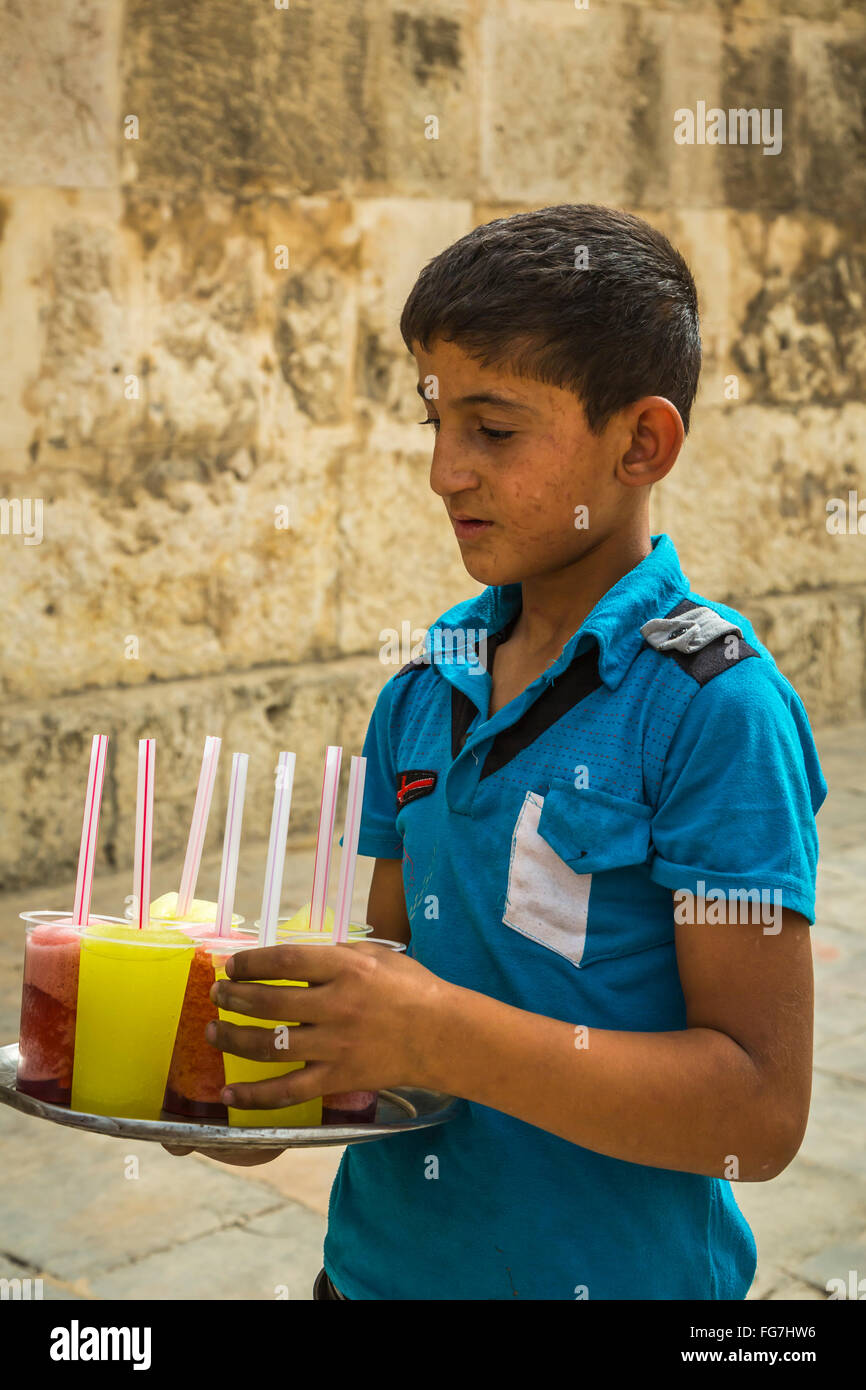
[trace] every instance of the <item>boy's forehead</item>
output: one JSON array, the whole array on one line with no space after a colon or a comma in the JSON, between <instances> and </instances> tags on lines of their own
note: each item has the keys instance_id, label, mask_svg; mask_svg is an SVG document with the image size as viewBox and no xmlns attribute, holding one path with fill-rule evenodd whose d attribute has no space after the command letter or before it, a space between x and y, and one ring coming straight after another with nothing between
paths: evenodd
<instances>
[{"instance_id":1,"label":"boy's forehead","mask_svg":"<svg viewBox=\"0 0 866 1390\"><path fill-rule=\"evenodd\" d=\"M426 399L437 399L449 404L458 405L467 397L497 397L498 402L537 413L552 405L552 397L561 395L559 389L531 378L517 374L506 366L485 366L454 343L436 340L426 352L416 342L412 345L419 371L418 394Z\"/></svg>"}]
</instances>

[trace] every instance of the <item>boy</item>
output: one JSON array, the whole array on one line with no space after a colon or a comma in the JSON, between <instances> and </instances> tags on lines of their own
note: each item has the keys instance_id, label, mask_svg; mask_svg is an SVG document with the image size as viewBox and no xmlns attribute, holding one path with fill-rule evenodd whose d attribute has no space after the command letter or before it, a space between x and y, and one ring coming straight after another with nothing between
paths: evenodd
<instances>
[{"instance_id":1,"label":"boy","mask_svg":"<svg viewBox=\"0 0 866 1390\"><path fill-rule=\"evenodd\" d=\"M407 957L372 946L281 949L235 956L234 979L303 977L315 987L301 991L230 981L216 987L226 1008L298 1021L302 1073L233 1091L233 1104L252 1108L344 1090L417 1083L461 1097L451 1123L348 1148L334 1184L318 1297L361 1299L744 1299L755 1272L756 1247L727 1180L767 1181L786 1168L803 1139L810 1097L812 981L809 937L818 846L814 818L827 793L803 705L741 613L693 593L668 535L649 535L649 490L672 469L687 431L701 364L697 296L688 266L664 237L637 218L596 206L568 205L512 216L475 229L424 267L404 309L400 330L415 359L434 443L431 486L442 498L469 574L487 588L433 624L426 659L410 663L383 687L366 737L367 788L359 851L376 857L367 918L379 935L410 943ZM270 1034L218 1025L217 1046L275 1058Z\"/></svg>"}]
</instances>

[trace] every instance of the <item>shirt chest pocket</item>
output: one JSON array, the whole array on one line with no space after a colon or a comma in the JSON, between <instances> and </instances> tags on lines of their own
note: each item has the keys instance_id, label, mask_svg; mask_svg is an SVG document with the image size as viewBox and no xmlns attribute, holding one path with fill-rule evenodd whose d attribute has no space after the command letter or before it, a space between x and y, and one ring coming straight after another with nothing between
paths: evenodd
<instances>
[{"instance_id":1,"label":"shirt chest pocket","mask_svg":"<svg viewBox=\"0 0 866 1390\"><path fill-rule=\"evenodd\" d=\"M590 894L594 875L645 866L650 852L651 807L593 789L576 789L571 783L554 781L545 796L527 792L512 833L504 924L570 960L576 967L596 957L591 934L587 947ZM601 954L617 953L602 949Z\"/></svg>"}]
</instances>

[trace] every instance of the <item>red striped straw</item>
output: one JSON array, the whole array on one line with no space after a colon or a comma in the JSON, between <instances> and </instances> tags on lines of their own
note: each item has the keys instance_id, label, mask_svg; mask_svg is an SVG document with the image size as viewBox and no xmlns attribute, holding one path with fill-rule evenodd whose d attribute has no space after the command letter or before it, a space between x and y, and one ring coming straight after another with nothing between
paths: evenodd
<instances>
[{"instance_id":1,"label":"red striped straw","mask_svg":"<svg viewBox=\"0 0 866 1390\"><path fill-rule=\"evenodd\" d=\"M282 885L286 847L286 841L296 759L294 752L280 752L276 781L259 929L259 946L273 946L276 941L277 921Z\"/></svg>"},{"instance_id":2,"label":"red striped straw","mask_svg":"<svg viewBox=\"0 0 866 1390\"><path fill-rule=\"evenodd\" d=\"M155 739L140 739L139 747L135 844L134 899L137 906L138 924L139 929L145 928L149 922L153 819L153 799L155 756Z\"/></svg>"},{"instance_id":3,"label":"red striped straw","mask_svg":"<svg viewBox=\"0 0 866 1390\"><path fill-rule=\"evenodd\" d=\"M217 737L206 737L196 797L178 896L176 914L179 919L186 916L193 900L201 859L221 746L221 739Z\"/></svg>"},{"instance_id":4,"label":"red striped straw","mask_svg":"<svg viewBox=\"0 0 866 1390\"><path fill-rule=\"evenodd\" d=\"M241 832L249 755L234 753L225 828L216 920L216 935L230 935L236 886Z\"/></svg>"},{"instance_id":5,"label":"red striped straw","mask_svg":"<svg viewBox=\"0 0 866 1390\"><path fill-rule=\"evenodd\" d=\"M93 735L85 803L72 919L77 926L88 925L99 820L107 753L108 735Z\"/></svg>"},{"instance_id":6,"label":"red striped straw","mask_svg":"<svg viewBox=\"0 0 866 1390\"><path fill-rule=\"evenodd\" d=\"M334 941L338 943L347 941L357 857L366 768L366 758L352 756L351 763L348 796L345 819L335 918Z\"/></svg>"},{"instance_id":7,"label":"red striped straw","mask_svg":"<svg viewBox=\"0 0 866 1390\"><path fill-rule=\"evenodd\" d=\"M311 898L310 927L311 932L323 931L336 808L338 783L342 753L342 747L328 745L324 772Z\"/></svg>"}]
</instances>

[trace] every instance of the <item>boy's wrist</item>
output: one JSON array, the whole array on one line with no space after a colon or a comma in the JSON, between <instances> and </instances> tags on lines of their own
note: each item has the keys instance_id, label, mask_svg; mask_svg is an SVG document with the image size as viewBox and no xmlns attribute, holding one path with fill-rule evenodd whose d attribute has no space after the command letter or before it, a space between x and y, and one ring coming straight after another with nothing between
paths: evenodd
<instances>
[{"instance_id":1,"label":"boy's wrist","mask_svg":"<svg viewBox=\"0 0 866 1390\"><path fill-rule=\"evenodd\" d=\"M456 1027L455 1008L458 996L464 991L437 976L431 974L428 987L412 1020L412 1040L410 1048L411 1068L414 1083L426 1089L448 1092L453 1081L452 1048L459 1033Z\"/></svg>"}]
</instances>

